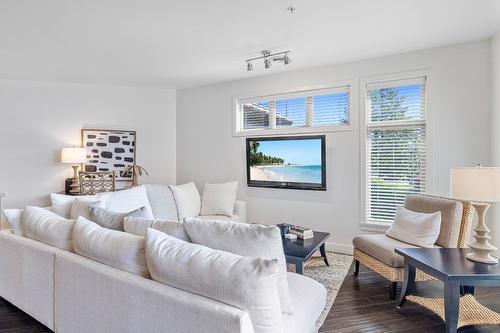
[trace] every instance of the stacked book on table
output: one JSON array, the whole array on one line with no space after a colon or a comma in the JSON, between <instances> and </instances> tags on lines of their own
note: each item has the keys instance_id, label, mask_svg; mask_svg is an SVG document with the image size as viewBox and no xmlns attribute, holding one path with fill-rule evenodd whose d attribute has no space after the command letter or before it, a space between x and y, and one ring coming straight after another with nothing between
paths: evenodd
<instances>
[{"instance_id":1,"label":"stacked book on table","mask_svg":"<svg viewBox=\"0 0 500 333\"><path fill-rule=\"evenodd\" d=\"M290 225L289 230L288 232L297 236L298 238L305 239L313 238L314 237L313 232L314 231L306 227L303 227L294 225Z\"/></svg>"}]
</instances>

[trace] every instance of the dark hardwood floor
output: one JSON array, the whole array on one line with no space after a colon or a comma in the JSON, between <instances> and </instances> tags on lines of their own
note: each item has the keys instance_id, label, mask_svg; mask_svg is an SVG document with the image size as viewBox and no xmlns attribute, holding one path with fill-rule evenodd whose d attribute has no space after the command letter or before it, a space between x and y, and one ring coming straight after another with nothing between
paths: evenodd
<instances>
[{"instance_id":1,"label":"dark hardwood floor","mask_svg":"<svg viewBox=\"0 0 500 333\"><path fill-rule=\"evenodd\" d=\"M53 332L47 328L43 325L38 322L25 313L6 301L0 297L0 332L5 333L32 333Z\"/></svg>"},{"instance_id":2,"label":"dark hardwood floor","mask_svg":"<svg viewBox=\"0 0 500 333\"><path fill-rule=\"evenodd\" d=\"M381 332L400 332L411 333L444 332L444 324L440 317L420 306L407 301L402 309L396 309L395 301L389 301L389 282L361 265L358 278L353 276L353 265L351 268L338 294L334 304L323 326L320 330L321 333L364 332L376 333ZM477 288L476 297L479 302L493 310L500 312L500 287L492 288ZM417 292L421 295L436 297L442 297L442 283L437 281L417 283ZM458 332L463 333L483 333L500 332L500 326L469 326L461 328ZM398 287L398 296L400 291L400 287Z\"/></svg>"}]
</instances>

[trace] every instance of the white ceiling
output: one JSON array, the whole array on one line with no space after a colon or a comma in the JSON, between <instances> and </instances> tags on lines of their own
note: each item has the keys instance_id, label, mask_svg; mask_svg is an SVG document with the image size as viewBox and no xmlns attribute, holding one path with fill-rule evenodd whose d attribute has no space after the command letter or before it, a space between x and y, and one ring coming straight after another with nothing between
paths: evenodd
<instances>
[{"instance_id":1,"label":"white ceiling","mask_svg":"<svg viewBox=\"0 0 500 333\"><path fill-rule=\"evenodd\" d=\"M345 62L487 38L500 30L500 0L245 0L0 0L0 78L14 79L182 88L326 64ZM256 63L254 72L247 72L244 60L267 48L276 51L291 50L292 63L286 67L278 63L269 70L264 70L261 63ZM287 9L291 4L297 8L295 15L290 15Z\"/></svg>"}]
</instances>

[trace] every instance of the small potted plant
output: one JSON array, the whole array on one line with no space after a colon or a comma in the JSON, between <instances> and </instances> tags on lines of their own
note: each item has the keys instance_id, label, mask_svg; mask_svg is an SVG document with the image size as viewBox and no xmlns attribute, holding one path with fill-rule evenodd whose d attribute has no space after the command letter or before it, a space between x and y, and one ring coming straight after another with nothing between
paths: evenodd
<instances>
[{"instance_id":1,"label":"small potted plant","mask_svg":"<svg viewBox=\"0 0 500 333\"><path fill-rule=\"evenodd\" d=\"M146 175L149 175L146 169L138 165L131 165L126 167L123 171L123 175L127 177L131 177L131 187L135 187L139 185L138 178L138 177L143 175L143 171Z\"/></svg>"}]
</instances>

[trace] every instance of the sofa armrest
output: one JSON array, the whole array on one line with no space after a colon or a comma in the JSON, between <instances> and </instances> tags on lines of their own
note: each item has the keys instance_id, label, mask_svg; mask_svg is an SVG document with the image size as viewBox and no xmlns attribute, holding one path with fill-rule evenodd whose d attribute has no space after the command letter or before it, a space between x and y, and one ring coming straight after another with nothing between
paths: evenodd
<instances>
[{"instance_id":1,"label":"sofa armrest","mask_svg":"<svg viewBox=\"0 0 500 333\"><path fill-rule=\"evenodd\" d=\"M238 200L235 202L234 211L234 215L238 216L239 218L239 222L246 223L246 202L244 201Z\"/></svg>"},{"instance_id":2,"label":"sofa armrest","mask_svg":"<svg viewBox=\"0 0 500 333\"><path fill-rule=\"evenodd\" d=\"M94 332L153 333L194 333L198 332L215 333L255 333L248 313L232 306L123 271L71 253L56 254L55 262L55 331L78 333Z\"/></svg>"}]
</instances>

